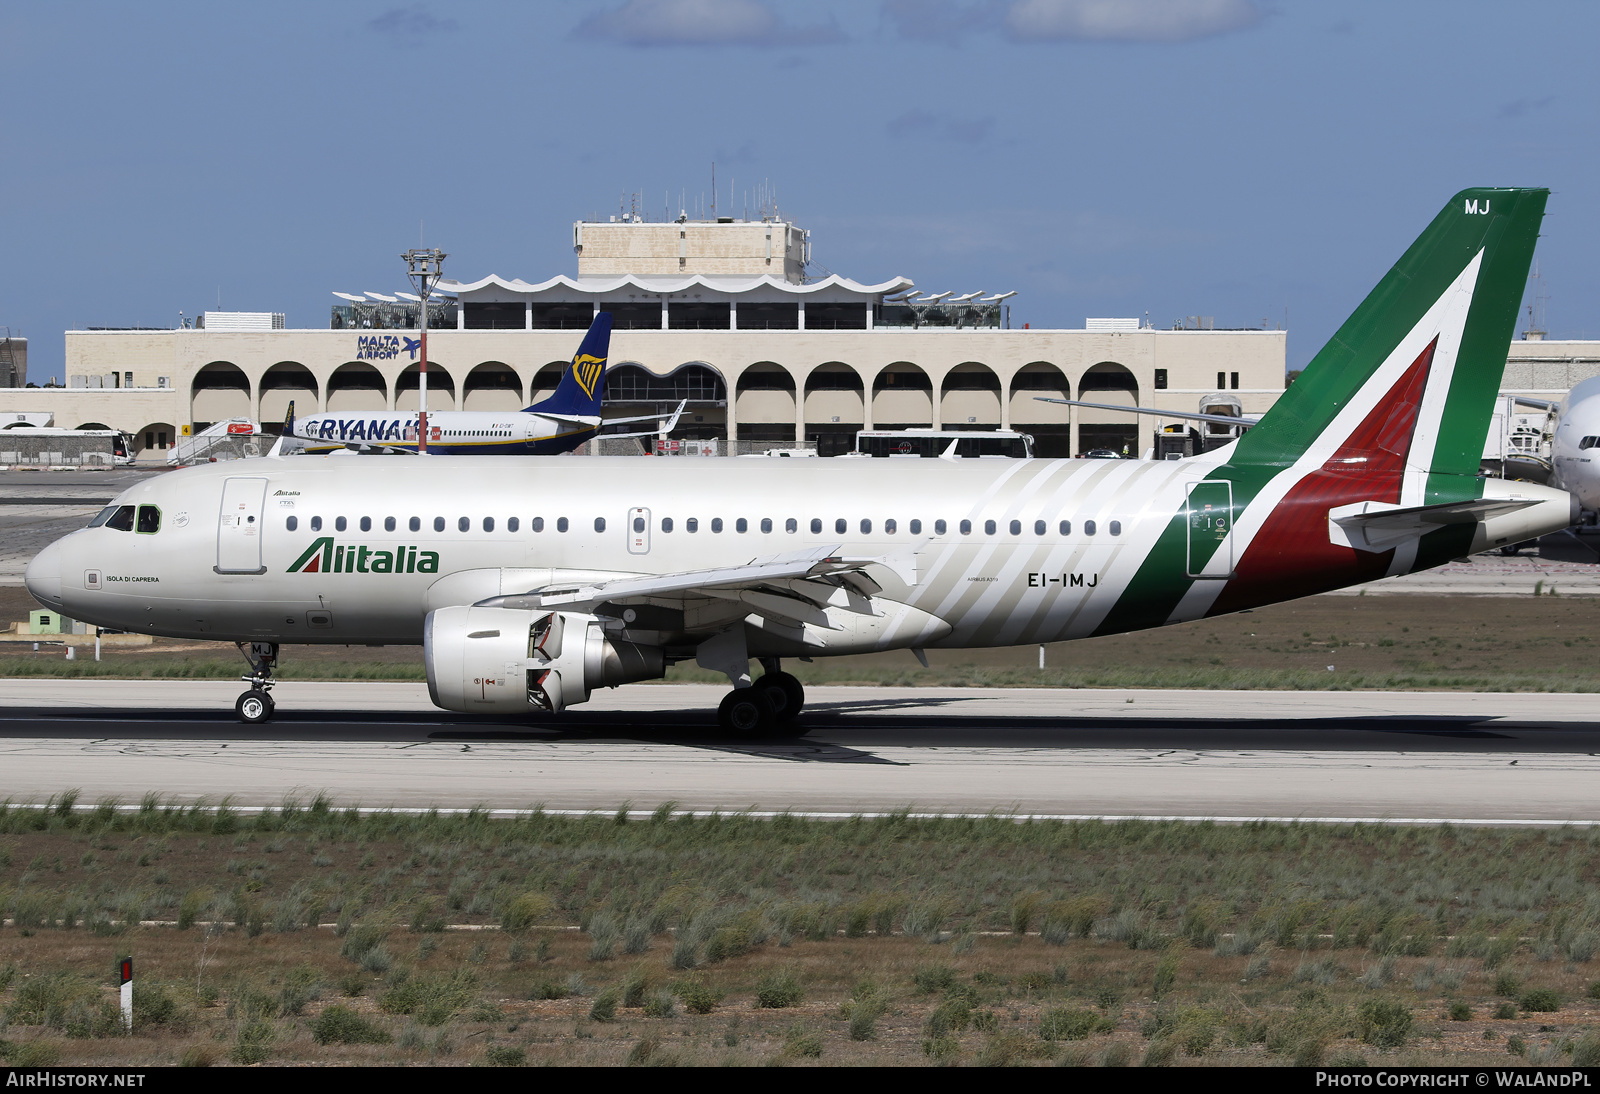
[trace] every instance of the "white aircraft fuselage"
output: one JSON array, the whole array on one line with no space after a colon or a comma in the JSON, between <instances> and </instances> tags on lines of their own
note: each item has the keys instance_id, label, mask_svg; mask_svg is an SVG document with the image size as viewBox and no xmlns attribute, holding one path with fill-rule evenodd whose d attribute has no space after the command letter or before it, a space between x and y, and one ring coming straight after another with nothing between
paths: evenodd
<instances>
[{"instance_id":1,"label":"white aircraft fuselage","mask_svg":"<svg viewBox=\"0 0 1600 1094\"><path fill-rule=\"evenodd\" d=\"M771 630L752 637L750 653L790 656L915 647L975 647L1058 641L1105 632L1109 614L1175 520L1183 520L1188 492L1224 462L1232 446L1183 461L969 459L781 460L502 457L491 459L264 458L195 467L156 477L125 492L114 504L159 508L159 533L87 527L46 548L29 569L29 587L65 614L102 626L186 638L285 643L420 643L427 611L550 587L634 576L691 573L819 547L828 555L863 559L890 619L882 627L830 629L839 619L807 625L804 636ZM1473 551L1568 515L1567 495L1527 484L1489 483L1539 503L1476 525ZM1233 569L1224 561L1175 606L1163 623L1204 617ZM641 610L649 637L670 648L696 626ZM1333 570L1312 579L1323 588L1347 584L1352 575ZM1260 603L1281 598L1281 589L1260 589ZM849 617L849 605L823 613Z\"/></svg>"},{"instance_id":2,"label":"white aircraft fuselage","mask_svg":"<svg viewBox=\"0 0 1600 1094\"><path fill-rule=\"evenodd\" d=\"M1600 513L1600 377L1594 377L1575 385L1557 408L1558 420L1552 441L1553 484L1572 493L1588 513Z\"/></svg>"}]
</instances>

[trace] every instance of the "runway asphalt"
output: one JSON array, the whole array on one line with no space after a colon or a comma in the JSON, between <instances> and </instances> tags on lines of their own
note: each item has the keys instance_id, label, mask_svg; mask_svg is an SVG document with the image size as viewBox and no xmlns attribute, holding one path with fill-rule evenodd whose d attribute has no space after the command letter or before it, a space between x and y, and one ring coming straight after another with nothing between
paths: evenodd
<instances>
[{"instance_id":1,"label":"runway asphalt","mask_svg":"<svg viewBox=\"0 0 1600 1094\"><path fill-rule=\"evenodd\" d=\"M1600 823L1600 716L1594 696L1578 694L1469 694L1422 692L1280 692L811 688L800 735L770 740L734 740L717 734L714 711L723 687L644 685L597 693L590 704L539 722L471 718L434 709L422 684L283 683L274 722L251 728L235 721L231 705L242 685L219 682L0 679L0 796L24 802L76 787L86 802L112 796L133 804L146 791L252 806L326 790L340 805L575 810L650 809L670 799L684 809L756 810L848 815L906 808L932 813L1219 818L1375 819L1472 823Z\"/></svg>"}]
</instances>

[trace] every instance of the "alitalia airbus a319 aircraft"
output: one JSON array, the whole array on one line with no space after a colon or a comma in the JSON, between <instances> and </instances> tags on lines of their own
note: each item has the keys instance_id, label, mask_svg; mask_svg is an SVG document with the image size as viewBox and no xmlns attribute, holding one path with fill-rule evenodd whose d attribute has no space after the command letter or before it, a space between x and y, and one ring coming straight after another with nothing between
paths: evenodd
<instances>
[{"instance_id":1,"label":"alitalia airbus a319 aircraft","mask_svg":"<svg viewBox=\"0 0 1600 1094\"><path fill-rule=\"evenodd\" d=\"M778 731L802 708L803 689L780 660L890 650L1045 643L1179 623L1410 572L1567 527L1576 515L1570 494L1534 484L1478 478L1478 465L1548 192L1541 189L1469 189L1451 200L1256 427L1229 446L1185 460L657 460L633 458L259 459L181 469L129 489L89 525L41 551L25 574L32 595L67 615L104 626L173 637L236 640L253 667L237 710L247 723L272 716L271 675L281 643L423 643L431 698L448 710L543 718L586 700L594 689L654 678L682 659L726 673L733 687L718 711L724 727L744 734Z\"/></svg>"}]
</instances>

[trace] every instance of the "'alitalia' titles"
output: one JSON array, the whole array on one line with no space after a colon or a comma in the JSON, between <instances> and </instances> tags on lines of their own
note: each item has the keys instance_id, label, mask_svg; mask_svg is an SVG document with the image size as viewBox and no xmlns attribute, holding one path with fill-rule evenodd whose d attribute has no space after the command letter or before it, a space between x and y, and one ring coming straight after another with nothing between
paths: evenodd
<instances>
[{"instance_id":1,"label":"'alitalia' titles","mask_svg":"<svg viewBox=\"0 0 1600 1094\"><path fill-rule=\"evenodd\" d=\"M433 574L439 572L439 553L404 544L391 549L374 548L365 545L337 544L331 536L315 539L285 572L292 573L416 573Z\"/></svg>"}]
</instances>

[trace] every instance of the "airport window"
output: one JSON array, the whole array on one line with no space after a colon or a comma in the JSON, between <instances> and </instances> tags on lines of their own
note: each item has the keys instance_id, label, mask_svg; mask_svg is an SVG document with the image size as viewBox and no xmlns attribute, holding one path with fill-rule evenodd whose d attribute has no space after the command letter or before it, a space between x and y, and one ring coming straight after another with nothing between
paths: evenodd
<instances>
[{"instance_id":1,"label":"airport window","mask_svg":"<svg viewBox=\"0 0 1600 1094\"><path fill-rule=\"evenodd\" d=\"M1109 522L1108 527L1109 534L1112 536L1120 536L1122 529L1121 521L1114 520Z\"/></svg>"},{"instance_id":2,"label":"airport window","mask_svg":"<svg viewBox=\"0 0 1600 1094\"><path fill-rule=\"evenodd\" d=\"M420 531L421 525L421 521L419 517L414 516L409 519L408 525L410 532L416 532Z\"/></svg>"},{"instance_id":3,"label":"airport window","mask_svg":"<svg viewBox=\"0 0 1600 1094\"><path fill-rule=\"evenodd\" d=\"M661 531L664 533L672 533L674 525L673 518L669 517L664 517L661 521Z\"/></svg>"},{"instance_id":4,"label":"airport window","mask_svg":"<svg viewBox=\"0 0 1600 1094\"><path fill-rule=\"evenodd\" d=\"M1047 530L1047 523L1043 520L1036 520L1034 523L1034 534L1037 536L1042 536L1046 534Z\"/></svg>"},{"instance_id":5,"label":"airport window","mask_svg":"<svg viewBox=\"0 0 1600 1094\"><path fill-rule=\"evenodd\" d=\"M688 533L697 533L699 524L698 518L686 518L685 525L685 531Z\"/></svg>"},{"instance_id":6,"label":"airport window","mask_svg":"<svg viewBox=\"0 0 1600 1094\"><path fill-rule=\"evenodd\" d=\"M884 521L884 530L885 534L894 535L897 531L897 521L891 518Z\"/></svg>"},{"instance_id":7,"label":"airport window","mask_svg":"<svg viewBox=\"0 0 1600 1094\"><path fill-rule=\"evenodd\" d=\"M785 526L786 533L796 533L798 530L798 523L796 519L791 517L786 519Z\"/></svg>"},{"instance_id":8,"label":"airport window","mask_svg":"<svg viewBox=\"0 0 1600 1094\"><path fill-rule=\"evenodd\" d=\"M748 521L744 518L738 518L735 523L735 531L741 534L748 532Z\"/></svg>"},{"instance_id":9,"label":"airport window","mask_svg":"<svg viewBox=\"0 0 1600 1094\"><path fill-rule=\"evenodd\" d=\"M634 516L632 523L632 530L636 533L643 533L646 529L646 520L641 516Z\"/></svg>"},{"instance_id":10,"label":"airport window","mask_svg":"<svg viewBox=\"0 0 1600 1094\"><path fill-rule=\"evenodd\" d=\"M872 530L872 521L864 517L860 522L860 532L864 535L870 534Z\"/></svg>"},{"instance_id":11,"label":"airport window","mask_svg":"<svg viewBox=\"0 0 1600 1094\"><path fill-rule=\"evenodd\" d=\"M150 505L140 505L138 511L137 532L147 534L153 534L159 532L160 526L160 508ZM248 518L253 521L254 517Z\"/></svg>"},{"instance_id":12,"label":"airport window","mask_svg":"<svg viewBox=\"0 0 1600 1094\"><path fill-rule=\"evenodd\" d=\"M115 513L106 522L106 526L120 531L133 531L135 515L135 507L131 505L119 506Z\"/></svg>"},{"instance_id":13,"label":"airport window","mask_svg":"<svg viewBox=\"0 0 1600 1094\"><path fill-rule=\"evenodd\" d=\"M564 533L568 531L569 527L569 522L567 517L562 517L557 519L556 526L558 533Z\"/></svg>"},{"instance_id":14,"label":"airport window","mask_svg":"<svg viewBox=\"0 0 1600 1094\"><path fill-rule=\"evenodd\" d=\"M493 517L485 517L482 521L482 528L484 532L493 532L495 528L495 521Z\"/></svg>"},{"instance_id":15,"label":"airport window","mask_svg":"<svg viewBox=\"0 0 1600 1094\"><path fill-rule=\"evenodd\" d=\"M1059 524L1059 534L1062 536L1071 536L1072 525L1070 520L1062 520Z\"/></svg>"},{"instance_id":16,"label":"airport window","mask_svg":"<svg viewBox=\"0 0 1600 1094\"><path fill-rule=\"evenodd\" d=\"M1019 536L1022 532L1022 525L1020 520L1012 520L1009 524L1009 533L1014 536Z\"/></svg>"},{"instance_id":17,"label":"airport window","mask_svg":"<svg viewBox=\"0 0 1600 1094\"><path fill-rule=\"evenodd\" d=\"M117 510L118 506L108 506L100 511L94 518L87 527L92 528L103 526Z\"/></svg>"},{"instance_id":18,"label":"airport window","mask_svg":"<svg viewBox=\"0 0 1600 1094\"><path fill-rule=\"evenodd\" d=\"M713 518L711 522L711 531L714 533L721 533L723 530L723 520L720 518Z\"/></svg>"},{"instance_id":19,"label":"airport window","mask_svg":"<svg viewBox=\"0 0 1600 1094\"><path fill-rule=\"evenodd\" d=\"M470 529L471 521L469 517L463 516L457 520L458 531L462 532L466 532Z\"/></svg>"},{"instance_id":20,"label":"airport window","mask_svg":"<svg viewBox=\"0 0 1600 1094\"><path fill-rule=\"evenodd\" d=\"M519 531L520 525L519 517L514 516L507 519L507 531L513 533Z\"/></svg>"},{"instance_id":21,"label":"airport window","mask_svg":"<svg viewBox=\"0 0 1600 1094\"><path fill-rule=\"evenodd\" d=\"M1092 520L1086 520L1084 523L1084 534L1087 536L1093 536L1096 532L1096 522Z\"/></svg>"},{"instance_id":22,"label":"airport window","mask_svg":"<svg viewBox=\"0 0 1600 1094\"><path fill-rule=\"evenodd\" d=\"M310 521L310 527L312 531L320 531L322 528L322 518L319 516L313 516Z\"/></svg>"},{"instance_id":23,"label":"airport window","mask_svg":"<svg viewBox=\"0 0 1600 1094\"><path fill-rule=\"evenodd\" d=\"M363 516L359 523L361 532L370 532L372 527L371 517Z\"/></svg>"},{"instance_id":24,"label":"airport window","mask_svg":"<svg viewBox=\"0 0 1600 1094\"><path fill-rule=\"evenodd\" d=\"M1226 376L1224 372L1219 372L1216 374L1217 378L1216 388L1220 390L1225 388L1225 382Z\"/></svg>"},{"instance_id":25,"label":"airport window","mask_svg":"<svg viewBox=\"0 0 1600 1094\"><path fill-rule=\"evenodd\" d=\"M335 519L335 530L341 532L346 531L348 526L346 518L342 516L340 516Z\"/></svg>"},{"instance_id":26,"label":"airport window","mask_svg":"<svg viewBox=\"0 0 1600 1094\"><path fill-rule=\"evenodd\" d=\"M773 529L773 521L769 518L762 518L760 522L760 529L763 534L771 533Z\"/></svg>"},{"instance_id":27,"label":"airport window","mask_svg":"<svg viewBox=\"0 0 1600 1094\"><path fill-rule=\"evenodd\" d=\"M541 533L544 529L544 518L540 517L536 517L531 519L530 526L532 531L536 533Z\"/></svg>"},{"instance_id":28,"label":"airport window","mask_svg":"<svg viewBox=\"0 0 1600 1094\"><path fill-rule=\"evenodd\" d=\"M1239 372L1232 372L1230 375L1230 388L1237 390L1239 387Z\"/></svg>"},{"instance_id":29,"label":"airport window","mask_svg":"<svg viewBox=\"0 0 1600 1094\"><path fill-rule=\"evenodd\" d=\"M1168 387L1168 369L1154 369L1154 389L1163 390Z\"/></svg>"},{"instance_id":30,"label":"airport window","mask_svg":"<svg viewBox=\"0 0 1600 1094\"><path fill-rule=\"evenodd\" d=\"M384 528L386 532L395 532L397 524L396 518L390 516L385 518L384 523Z\"/></svg>"},{"instance_id":31,"label":"airport window","mask_svg":"<svg viewBox=\"0 0 1600 1094\"><path fill-rule=\"evenodd\" d=\"M286 530L293 532L297 530L298 525L298 521L296 516L291 515L286 518Z\"/></svg>"},{"instance_id":32,"label":"airport window","mask_svg":"<svg viewBox=\"0 0 1600 1094\"><path fill-rule=\"evenodd\" d=\"M440 516L434 519L433 526L435 532L443 532L446 527L446 522L444 517Z\"/></svg>"},{"instance_id":33,"label":"airport window","mask_svg":"<svg viewBox=\"0 0 1600 1094\"><path fill-rule=\"evenodd\" d=\"M922 528L920 519L914 519L909 522L908 527L909 533L915 535L921 534Z\"/></svg>"},{"instance_id":34,"label":"airport window","mask_svg":"<svg viewBox=\"0 0 1600 1094\"><path fill-rule=\"evenodd\" d=\"M947 522L943 519L937 519L934 526L936 535L944 535L947 531Z\"/></svg>"},{"instance_id":35,"label":"airport window","mask_svg":"<svg viewBox=\"0 0 1600 1094\"><path fill-rule=\"evenodd\" d=\"M820 534L822 531L822 522L820 518L812 518L809 525L811 534Z\"/></svg>"},{"instance_id":36,"label":"airport window","mask_svg":"<svg viewBox=\"0 0 1600 1094\"><path fill-rule=\"evenodd\" d=\"M846 534L848 526L846 519L842 518L838 518L835 522L835 534Z\"/></svg>"},{"instance_id":37,"label":"airport window","mask_svg":"<svg viewBox=\"0 0 1600 1094\"><path fill-rule=\"evenodd\" d=\"M970 535L972 530L972 522L964 518L959 524L958 528L961 535Z\"/></svg>"}]
</instances>

